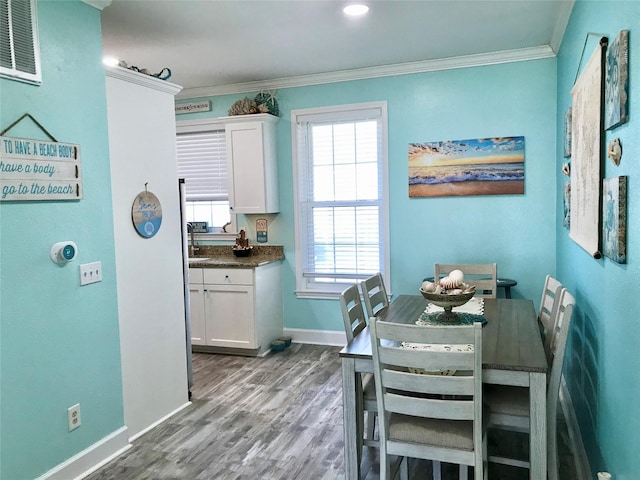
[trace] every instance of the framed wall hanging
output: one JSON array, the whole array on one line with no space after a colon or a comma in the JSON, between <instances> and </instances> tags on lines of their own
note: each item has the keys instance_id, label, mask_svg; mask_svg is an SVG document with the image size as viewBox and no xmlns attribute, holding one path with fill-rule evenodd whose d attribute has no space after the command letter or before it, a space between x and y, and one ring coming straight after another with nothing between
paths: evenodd
<instances>
[{"instance_id":1,"label":"framed wall hanging","mask_svg":"<svg viewBox=\"0 0 640 480\"><path fill-rule=\"evenodd\" d=\"M628 38L629 30L623 30L618 35L614 41L609 45L606 56L605 87L605 111L604 126L606 130L612 129L628 121L628 92L629 88L628 81Z\"/></svg>"},{"instance_id":2,"label":"framed wall hanging","mask_svg":"<svg viewBox=\"0 0 640 480\"><path fill-rule=\"evenodd\" d=\"M408 156L409 174L409 197L427 197L481 195L524 194L525 156L525 140L523 136L429 142L425 143L410 143Z\"/></svg>"},{"instance_id":3,"label":"framed wall hanging","mask_svg":"<svg viewBox=\"0 0 640 480\"><path fill-rule=\"evenodd\" d=\"M596 259L601 258L600 242L601 222L601 162L602 142L602 92L604 52L607 44L607 37L602 37L571 91L572 99L571 183L570 206L570 238Z\"/></svg>"},{"instance_id":4,"label":"framed wall hanging","mask_svg":"<svg viewBox=\"0 0 640 480\"><path fill-rule=\"evenodd\" d=\"M605 256L618 263L622 264L626 263L626 226L627 210L626 206L627 186L627 176L618 176L620 177L606 178L603 181L603 244Z\"/></svg>"},{"instance_id":5,"label":"framed wall hanging","mask_svg":"<svg viewBox=\"0 0 640 480\"><path fill-rule=\"evenodd\" d=\"M563 186L563 225L566 229L570 227L570 200L571 186L570 182L566 182Z\"/></svg>"},{"instance_id":6,"label":"framed wall hanging","mask_svg":"<svg viewBox=\"0 0 640 480\"><path fill-rule=\"evenodd\" d=\"M564 157L567 158L571 156L571 126L572 110L570 106L565 113L564 138Z\"/></svg>"}]
</instances>

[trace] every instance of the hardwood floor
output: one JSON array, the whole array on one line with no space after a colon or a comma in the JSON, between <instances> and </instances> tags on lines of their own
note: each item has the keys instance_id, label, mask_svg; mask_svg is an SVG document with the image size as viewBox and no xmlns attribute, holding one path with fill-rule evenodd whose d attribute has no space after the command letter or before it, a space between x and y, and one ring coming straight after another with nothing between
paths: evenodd
<instances>
[{"instance_id":1,"label":"hardwood floor","mask_svg":"<svg viewBox=\"0 0 640 480\"><path fill-rule=\"evenodd\" d=\"M192 392L192 405L133 442L133 447L112 462L88 476L86 480L333 480L344 478L341 379L339 347L293 344L283 352L260 358L251 358L227 355L193 354L194 386ZM560 480L577 480L565 428L560 427ZM362 480L379 480L378 449L368 448L363 453ZM491 480L517 480L529 477L526 470L490 464ZM411 479L431 479L431 461L410 462ZM443 465L443 480L457 479L457 466ZM526 438L508 444L526 448Z\"/></svg>"}]
</instances>

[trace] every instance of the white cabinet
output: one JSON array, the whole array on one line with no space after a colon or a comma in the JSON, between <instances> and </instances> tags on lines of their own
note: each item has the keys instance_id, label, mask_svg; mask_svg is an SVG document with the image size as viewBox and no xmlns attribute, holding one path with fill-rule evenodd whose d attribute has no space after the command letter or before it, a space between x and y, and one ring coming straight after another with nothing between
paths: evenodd
<instances>
[{"instance_id":1,"label":"white cabinet","mask_svg":"<svg viewBox=\"0 0 640 480\"><path fill-rule=\"evenodd\" d=\"M277 174L276 139L276 125L278 118L269 114L257 114L244 116L224 117L229 178L229 202L231 213L250 214L277 213L279 209Z\"/></svg>"},{"instance_id":2,"label":"white cabinet","mask_svg":"<svg viewBox=\"0 0 640 480\"><path fill-rule=\"evenodd\" d=\"M191 345L206 345L204 290L203 283L203 268L191 268L189 271L189 291L190 313L190 323Z\"/></svg>"},{"instance_id":3,"label":"white cabinet","mask_svg":"<svg viewBox=\"0 0 640 480\"><path fill-rule=\"evenodd\" d=\"M281 269L279 261L254 268L190 268L191 323L192 345L198 346L236 349L240 353L261 355L269 350L271 341L282 335L283 328L281 288Z\"/></svg>"}]
</instances>

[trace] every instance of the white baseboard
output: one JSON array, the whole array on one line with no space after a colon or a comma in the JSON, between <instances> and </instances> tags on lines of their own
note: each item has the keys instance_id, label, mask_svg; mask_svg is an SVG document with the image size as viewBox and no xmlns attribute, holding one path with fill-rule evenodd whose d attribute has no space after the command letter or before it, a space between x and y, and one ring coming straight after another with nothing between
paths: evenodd
<instances>
[{"instance_id":1,"label":"white baseboard","mask_svg":"<svg viewBox=\"0 0 640 480\"><path fill-rule=\"evenodd\" d=\"M70 479L79 480L87 476L129 449L131 445L128 441L128 436L127 427L123 426L109 435L55 467L36 479L37 480L68 480Z\"/></svg>"},{"instance_id":2,"label":"white baseboard","mask_svg":"<svg viewBox=\"0 0 640 480\"><path fill-rule=\"evenodd\" d=\"M193 404L189 401L184 404L155 422L142 430L138 432L129 438L129 441L132 442L138 438L151 430L168 419L176 414L180 411Z\"/></svg>"},{"instance_id":3,"label":"white baseboard","mask_svg":"<svg viewBox=\"0 0 640 480\"><path fill-rule=\"evenodd\" d=\"M306 329L284 329L284 335L291 336L293 343L300 343L321 345L334 346L344 346L347 344L345 331L308 330Z\"/></svg>"},{"instance_id":4,"label":"white baseboard","mask_svg":"<svg viewBox=\"0 0 640 480\"><path fill-rule=\"evenodd\" d=\"M589 479L594 478L591 473L588 457L583 443L578 421L575 412L570 394L564 378L562 376L559 394L560 403L567 423L568 432L572 450L575 456L576 472L579 479Z\"/></svg>"}]
</instances>

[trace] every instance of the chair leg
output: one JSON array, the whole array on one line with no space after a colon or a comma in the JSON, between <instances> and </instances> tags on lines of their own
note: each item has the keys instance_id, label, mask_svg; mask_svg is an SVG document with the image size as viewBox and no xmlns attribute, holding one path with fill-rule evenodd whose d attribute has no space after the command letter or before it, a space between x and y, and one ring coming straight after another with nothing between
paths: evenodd
<instances>
[{"instance_id":1,"label":"chair leg","mask_svg":"<svg viewBox=\"0 0 640 480\"><path fill-rule=\"evenodd\" d=\"M389 461L389 459L385 453L381 452L380 457L380 480L391 480L391 464Z\"/></svg>"},{"instance_id":2,"label":"chair leg","mask_svg":"<svg viewBox=\"0 0 640 480\"><path fill-rule=\"evenodd\" d=\"M548 425L548 439L547 444L548 466L548 480L558 480L558 467L557 444L557 440L556 419Z\"/></svg>"},{"instance_id":3,"label":"chair leg","mask_svg":"<svg viewBox=\"0 0 640 480\"><path fill-rule=\"evenodd\" d=\"M459 479L462 480L468 480L468 467L467 465L459 464Z\"/></svg>"},{"instance_id":4,"label":"chair leg","mask_svg":"<svg viewBox=\"0 0 640 480\"><path fill-rule=\"evenodd\" d=\"M367 414L367 439L372 440L374 440L375 425L375 421L377 416L377 412L368 411Z\"/></svg>"},{"instance_id":5,"label":"chair leg","mask_svg":"<svg viewBox=\"0 0 640 480\"><path fill-rule=\"evenodd\" d=\"M409 480L408 469L408 457L404 457L401 462L400 469L400 479L403 480Z\"/></svg>"},{"instance_id":6,"label":"chair leg","mask_svg":"<svg viewBox=\"0 0 640 480\"><path fill-rule=\"evenodd\" d=\"M433 467L433 480L442 480L441 469L441 462L437 461L432 461Z\"/></svg>"}]
</instances>

